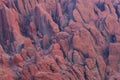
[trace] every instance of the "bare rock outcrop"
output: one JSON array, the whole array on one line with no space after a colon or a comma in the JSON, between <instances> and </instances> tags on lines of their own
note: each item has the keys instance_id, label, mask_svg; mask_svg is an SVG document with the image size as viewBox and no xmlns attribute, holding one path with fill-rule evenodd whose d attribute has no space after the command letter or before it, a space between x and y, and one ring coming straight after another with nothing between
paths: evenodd
<instances>
[{"instance_id":1,"label":"bare rock outcrop","mask_svg":"<svg viewBox=\"0 0 120 80\"><path fill-rule=\"evenodd\" d=\"M0 80L120 80L120 40L120 0L0 0Z\"/></svg>"}]
</instances>

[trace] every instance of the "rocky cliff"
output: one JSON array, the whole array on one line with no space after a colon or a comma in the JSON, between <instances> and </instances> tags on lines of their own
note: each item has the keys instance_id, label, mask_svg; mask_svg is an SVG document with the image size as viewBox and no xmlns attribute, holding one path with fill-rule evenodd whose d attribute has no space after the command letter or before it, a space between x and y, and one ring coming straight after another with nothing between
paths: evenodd
<instances>
[{"instance_id":1,"label":"rocky cliff","mask_svg":"<svg viewBox=\"0 0 120 80\"><path fill-rule=\"evenodd\" d=\"M120 80L120 0L0 0L0 80Z\"/></svg>"}]
</instances>

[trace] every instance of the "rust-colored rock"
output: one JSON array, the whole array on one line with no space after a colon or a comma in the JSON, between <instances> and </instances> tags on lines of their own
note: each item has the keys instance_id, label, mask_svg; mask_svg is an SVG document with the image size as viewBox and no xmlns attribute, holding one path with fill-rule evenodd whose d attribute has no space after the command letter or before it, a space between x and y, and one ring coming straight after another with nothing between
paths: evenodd
<instances>
[{"instance_id":1,"label":"rust-colored rock","mask_svg":"<svg viewBox=\"0 0 120 80\"><path fill-rule=\"evenodd\" d=\"M0 0L0 80L120 80L120 22L120 0Z\"/></svg>"},{"instance_id":2,"label":"rust-colored rock","mask_svg":"<svg viewBox=\"0 0 120 80\"><path fill-rule=\"evenodd\" d=\"M23 59L21 55L20 54L16 54L13 58L13 62L17 64L24 62L23 61Z\"/></svg>"}]
</instances>

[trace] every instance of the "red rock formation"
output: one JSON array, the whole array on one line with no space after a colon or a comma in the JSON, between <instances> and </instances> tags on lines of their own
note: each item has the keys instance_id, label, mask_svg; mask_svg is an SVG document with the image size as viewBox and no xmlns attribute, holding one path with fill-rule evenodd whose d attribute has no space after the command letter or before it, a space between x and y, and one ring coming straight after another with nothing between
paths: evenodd
<instances>
[{"instance_id":1,"label":"red rock formation","mask_svg":"<svg viewBox=\"0 0 120 80\"><path fill-rule=\"evenodd\" d=\"M0 0L0 80L120 80L120 50L119 52L120 44L120 0Z\"/></svg>"}]
</instances>

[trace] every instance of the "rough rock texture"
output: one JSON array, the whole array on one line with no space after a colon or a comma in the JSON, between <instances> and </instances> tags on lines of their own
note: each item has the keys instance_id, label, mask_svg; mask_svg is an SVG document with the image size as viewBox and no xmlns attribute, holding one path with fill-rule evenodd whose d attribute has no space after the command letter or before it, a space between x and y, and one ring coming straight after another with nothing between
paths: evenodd
<instances>
[{"instance_id":1,"label":"rough rock texture","mask_svg":"<svg viewBox=\"0 0 120 80\"><path fill-rule=\"evenodd\" d=\"M0 80L120 80L120 0L0 0Z\"/></svg>"}]
</instances>

